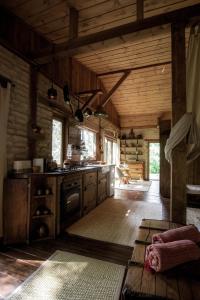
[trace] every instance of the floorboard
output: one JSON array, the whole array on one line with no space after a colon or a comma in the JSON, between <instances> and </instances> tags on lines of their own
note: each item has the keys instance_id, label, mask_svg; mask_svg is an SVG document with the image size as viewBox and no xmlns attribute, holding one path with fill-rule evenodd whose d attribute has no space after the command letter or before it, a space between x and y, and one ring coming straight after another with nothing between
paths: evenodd
<instances>
[{"instance_id":1,"label":"floorboard","mask_svg":"<svg viewBox=\"0 0 200 300\"><path fill-rule=\"evenodd\" d=\"M14 290L18 286L38 268L55 250L63 250L83 255L124 265L126 265L131 256L133 248L132 247L120 245L112 243L94 240L78 236L66 234L54 240L49 240L34 242L28 245L13 245L5 248L0 253L0 300ZM133 201L137 201L161 203L165 203L168 200L164 200L159 196L157 184L152 183L152 184L148 193L140 192L116 190L114 198L119 199L130 199ZM168 205L163 205L163 217L167 216Z\"/></svg>"}]
</instances>

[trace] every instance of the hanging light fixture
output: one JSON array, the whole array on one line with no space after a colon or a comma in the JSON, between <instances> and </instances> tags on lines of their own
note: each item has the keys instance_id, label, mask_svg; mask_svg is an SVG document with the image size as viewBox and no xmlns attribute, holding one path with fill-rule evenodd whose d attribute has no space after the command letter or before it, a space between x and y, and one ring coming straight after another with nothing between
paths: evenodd
<instances>
[{"instance_id":1,"label":"hanging light fixture","mask_svg":"<svg viewBox=\"0 0 200 300\"><path fill-rule=\"evenodd\" d=\"M92 110L90 108L86 108L83 114L84 116L84 117L88 118L89 117L93 114Z\"/></svg>"},{"instance_id":2,"label":"hanging light fixture","mask_svg":"<svg viewBox=\"0 0 200 300\"><path fill-rule=\"evenodd\" d=\"M69 105L70 103L70 97L68 84L66 83L63 88L63 92L64 98L65 103Z\"/></svg>"},{"instance_id":3,"label":"hanging light fixture","mask_svg":"<svg viewBox=\"0 0 200 300\"><path fill-rule=\"evenodd\" d=\"M51 88L49 88L47 93L48 95L48 99L51 100L56 100L57 98L57 91L53 86L53 81L52 79L52 84Z\"/></svg>"},{"instance_id":4,"label":"hanging light fixture","mask_svg":"<svg viewBox=\"0 0 200 300\"><path fill-rule=\"evenodd\" d=\"M48 98L50 100L56 100L57 98L57 91L53 86L54 73L53 70L55 63L54 56L52 59L52 83L51 88L49 88L47 92ZM52 56L53 54L54 51L53 50L55 49L52 49Z\"/></svg>"},{"instance_id":5,"label":"hanging light fixture","mask_svg":"<svg viewBox=\"0 0 200 300\"><path fill-rule=\"evenodd\" d=\"M107 118L108 116L108 115L104 109L101 105L98 105L95 112L94 113L95 118L96 117L103 118Z\"/></svg>"},{"instance_id":6,"label":"hanging light fixture","mask_svg":"<svg viewBox=\"0 0 200 300\"><path fill-rule=\"evenodd\" d=\"M78 101L78 107L76 111L75 112L75 119L80 122L83 122L84 118L82 111L79 107L79 98Z\"/></svg>"}]
</instances>

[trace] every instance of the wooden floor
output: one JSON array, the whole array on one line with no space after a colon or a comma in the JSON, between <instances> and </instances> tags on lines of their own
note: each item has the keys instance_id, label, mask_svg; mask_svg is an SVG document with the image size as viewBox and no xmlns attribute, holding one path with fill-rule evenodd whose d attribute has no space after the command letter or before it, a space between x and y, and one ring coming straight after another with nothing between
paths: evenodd
<instances>
[{"instance_id":1,"label":"wooden floor","mask_svg":"<svg viewBox=\"0 0 200 300\"><path fill-rule=\"evenodd\" d=\"M106 242L90 240L90 239L74 236L66 236L68 235L57 238L57 240L49 240L31 243L30 245L24 245L12 246L1 249L0 256L0 299L4 299L4 297L10 293L18 286L29 276L57 249L69 251L79 254L84 255L125 265L130 258L132 253L132 247L118 245ZM131 199L134 201L139 201L157 203L163 203L163 218L165 219L168 215L168 200L162 199L159 195L159 183L155 181L152 184L148 193L129 191L116 190L114 198Z\"/></svg>"}]
</instances>

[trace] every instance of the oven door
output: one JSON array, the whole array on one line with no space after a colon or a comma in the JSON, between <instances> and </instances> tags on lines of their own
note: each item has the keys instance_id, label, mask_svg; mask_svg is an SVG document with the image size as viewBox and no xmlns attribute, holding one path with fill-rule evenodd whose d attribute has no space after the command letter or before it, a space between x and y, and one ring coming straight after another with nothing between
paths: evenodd
<instances>
[{"instance_id":1,"label":"oven door","mask_svg":"<svg viewBox=\"0 0 200 300\"><path fill-rule=\"evenodd\" d=\"M81 187L79 186L74 186L76 187L66 188L68 189L62 188L61 196L60 211L60 212L61 220L60 218L61 223L61 227L63 228L71 224L79 218L80 218L81 214Z\"/></svg>"}]
</instances>

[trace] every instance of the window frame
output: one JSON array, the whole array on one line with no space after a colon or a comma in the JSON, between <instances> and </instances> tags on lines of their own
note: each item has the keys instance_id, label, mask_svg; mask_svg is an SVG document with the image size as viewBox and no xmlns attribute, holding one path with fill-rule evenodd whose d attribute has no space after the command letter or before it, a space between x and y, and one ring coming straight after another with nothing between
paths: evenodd
<instances>
[{"instance_id":1,"label":"window frame","mask_svg":"<svg viewBox=\"0 0 200 300\"><path fill-rule=\"evenodd\" d=\"M111 137L107 135L104 135L104 161L109 164L116 164L116 162L114 163L113 160L114 160L113 157L113 144L115 143L117 146L117 139ZM109 150L107 149L106 148L106 140L111 143L111 162L108 162L108 154L106 150Z\"/></svg>"},{"instance_id":2,"label":"window frame","mask_svg":"<svg viewBox=\"0 0 200 300\"><path fill-rule=\"evenodd\" d=\"M95 154L93 158L91 159L82 159L80 160L84 162L91 161L89 162L96 161L97 157L97 131L94 130L90 128L83 126L79 127L81 132L81 130L85 130L91 132L95 135Z\"/></svg>"}]
</instances>

